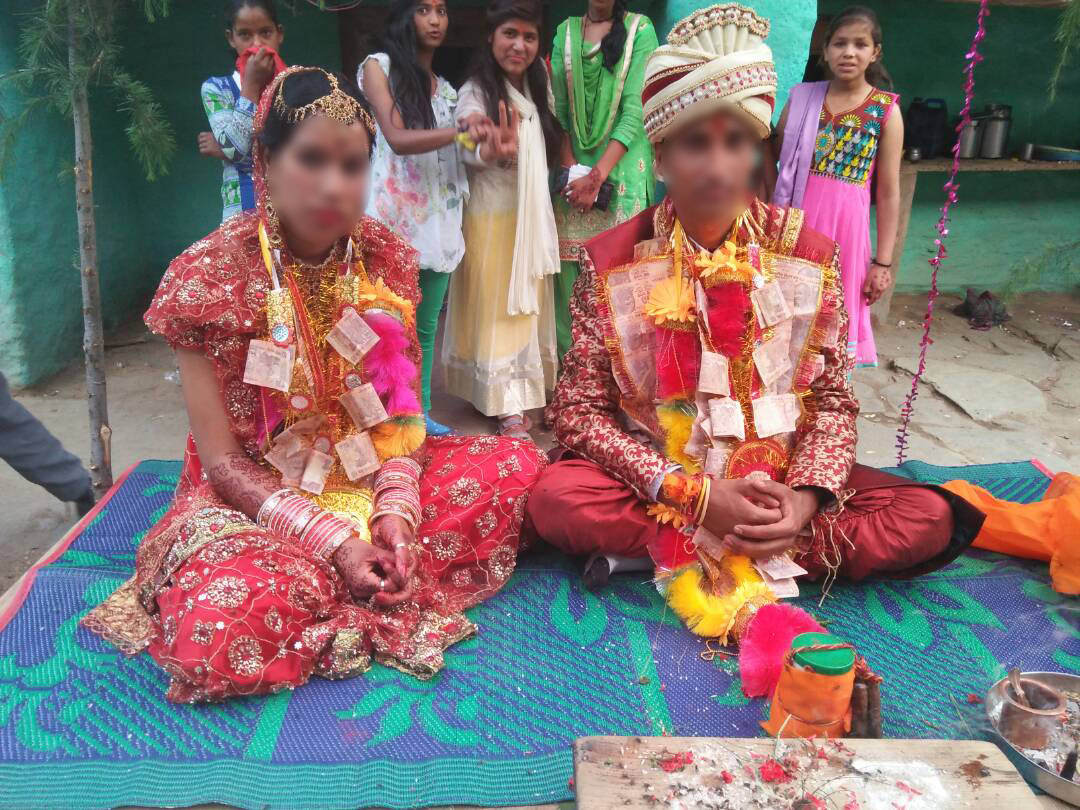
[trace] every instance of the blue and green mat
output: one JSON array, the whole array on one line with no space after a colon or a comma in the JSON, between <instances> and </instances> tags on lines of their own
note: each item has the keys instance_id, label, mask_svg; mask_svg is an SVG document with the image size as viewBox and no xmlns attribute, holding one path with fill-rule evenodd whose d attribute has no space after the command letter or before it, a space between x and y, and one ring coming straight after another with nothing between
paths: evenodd
<instances>
[{"instance_id":1,"label":"blue and green mat","mask_svg":"<svg viewBox=\"0 0 1080 810\"><path fill-rule=\"evenodd\" d=\"M577 564L549 551L524 555L511 582L494 598L470 611L480 635L451 649L443 673L425 683L378 665L363 678L332 682L317 679L294 692L207 706L174 706L164 700L166 677L145 654L129 659L77 624L83 615L130 575L139 539L168 506L180 463L148 461L138 465L56 559L25 580L14 605L0 620L0 808L107 808L119 805L181 806L215 801L244 808L415 807L434 804L527 805L571 799L571 742L579 736L601 734L756 736L768 702L743 698L734 660L702 660L700 642L679 626L645 577L621 577L597 596L582 590ZM887 737L979 737L982 707L967 702L1014 664L1028 670L1080 670L1080 639L1075 610L1049 588L1046 565L973 551L937 573L912 581L835 586L821 608L811 587L800 600L837 634L853 642L885 679L882 698ZM1016 502L1038 500L1050 479L1032 462L949 468L911 462L893 472L933 483L964 477Z\"/></svg>"}]
</instances>

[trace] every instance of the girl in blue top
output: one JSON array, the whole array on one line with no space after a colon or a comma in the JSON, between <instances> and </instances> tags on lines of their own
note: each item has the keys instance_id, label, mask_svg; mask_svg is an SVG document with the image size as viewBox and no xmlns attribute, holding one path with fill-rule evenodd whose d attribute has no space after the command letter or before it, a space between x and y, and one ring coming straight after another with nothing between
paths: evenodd
<instances>
[{"instance_id":1,"label":"girl in blue top","mask_svg":"<svg viewBox=\"0 0 1080 810\"><path fill-rule=\"evenodd\" d=\"M259 49L245 61L242 76L238 69L230 75L211 77L202 84L201 97L212 131L200 133L198 139L200 153L205 156L220 159L224 165L221 193L223 206L222 221L238 213L255 207L254 189L251 176L252 162L252 127L257 104L263 89L283 65L278 54L285 35L273 0L228 0L225 5L226 21L226 39L240 59L250 47Z\"/></svg>"}]
</instances>

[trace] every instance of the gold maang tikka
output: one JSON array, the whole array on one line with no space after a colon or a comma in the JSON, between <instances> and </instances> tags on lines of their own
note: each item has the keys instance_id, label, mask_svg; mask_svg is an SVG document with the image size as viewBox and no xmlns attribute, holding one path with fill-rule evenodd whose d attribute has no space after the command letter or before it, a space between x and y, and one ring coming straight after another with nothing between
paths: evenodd
<instances>
[{"instance_id":1,"label":"gold maang tikka","mask_svg":"<svg viewBox=\"0 0 1080 810\"><path fill-rule=\"evenodd\" d=\"M356 99L341 90L337 78L332 74L320 68L313 68L309 70L321 72L327 79L331 87L330 92L301 107L290 107L284 100L284 79L279 83L273 105L288 122L296 123L312 115L319 114L348 125L358 120L362 123L370 136L374 137L376 129L375 121Z\"/></svg>"}]
</instances>

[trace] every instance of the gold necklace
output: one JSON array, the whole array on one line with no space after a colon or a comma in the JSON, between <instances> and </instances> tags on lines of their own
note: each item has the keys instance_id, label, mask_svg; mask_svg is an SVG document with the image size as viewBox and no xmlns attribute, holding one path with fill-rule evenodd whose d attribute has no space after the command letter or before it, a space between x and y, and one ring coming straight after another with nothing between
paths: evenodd
<instances>
[{"instance_id":1,"label":"gold necklace","mask_svg":"<svg viewBox=\"0 0 1080 810\"><path fill-rule=\"evenodd\" d=\"M298 259L290 253L287 247L283 250L288 260L287 264L296 272L301 273L320 273L326 269L330 265L341 261L343 257L343 244L342 240L338 240L332 247L330 251L327 255L321 262L315 263L306 262Z\"/></svg>"}]
</instances>

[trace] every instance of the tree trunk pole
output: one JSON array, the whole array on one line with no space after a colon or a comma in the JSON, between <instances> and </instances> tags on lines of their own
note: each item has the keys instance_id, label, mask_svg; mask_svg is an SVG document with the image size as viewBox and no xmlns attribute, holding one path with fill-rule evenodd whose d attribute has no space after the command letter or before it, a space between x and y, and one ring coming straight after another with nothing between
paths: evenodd
<instances>
[{"instance_id":1,"label":"tree trunk pole","mask_svg":"<svg viewBox=\"0 0 1080 810\"><path fill-rule=\"evenodd\" d=\"M113 484L110 453L111 429L108 422L103 329L99 280L97 264L98 259L92 171L92 145L87 83L81 80L73 82L72 102L75 154L74 168L81 285L84 327L84 349L90 435L90 470L94 488L99 496ZM80 0L68 0L68 61L72 79L76 77L79 57L76 22Z\"/></svg>"}]
</instances>

